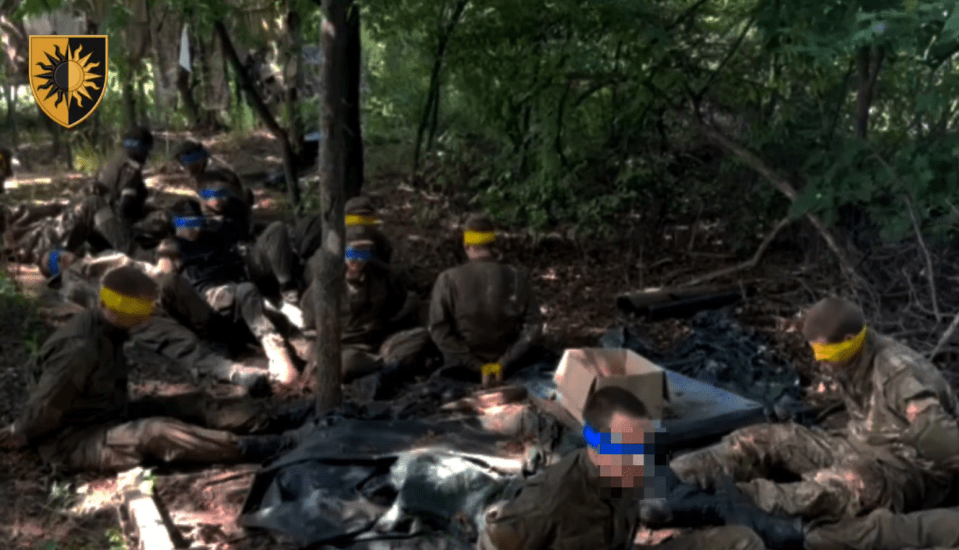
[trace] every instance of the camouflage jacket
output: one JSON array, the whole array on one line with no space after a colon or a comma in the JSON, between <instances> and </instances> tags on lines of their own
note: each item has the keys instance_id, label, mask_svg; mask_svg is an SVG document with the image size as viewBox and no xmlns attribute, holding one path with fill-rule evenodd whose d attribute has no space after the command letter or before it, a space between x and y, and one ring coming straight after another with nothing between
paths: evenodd
<instances>
[{"instance_id":1,"label":"camouflage jacket","mask_svg":"<svg viewBox=\"0 0 959 550\"><path fill-rule=\"evenodd\" d=\"M842 370L837 377L850 419L847 429L851 436L866 444L886 446L898 454L917 454L935 462L959 455L959 429L956 424L959 407L956 396L938 369L918 353L891 339L874 333L868 333L862 354L855 362Z\"/></svg>"}]
</instances>

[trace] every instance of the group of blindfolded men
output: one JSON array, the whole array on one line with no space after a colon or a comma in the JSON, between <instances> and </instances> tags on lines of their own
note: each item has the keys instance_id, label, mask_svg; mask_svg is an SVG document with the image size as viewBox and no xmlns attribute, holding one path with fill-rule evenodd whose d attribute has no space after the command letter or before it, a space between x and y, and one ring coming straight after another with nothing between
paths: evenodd
<instances>
[{"instance_id":1,"label":"group of blindfolded men","mask_svg":"<svg viewBox=\"0 0 959 550\"><path fill-rule=\"evenodd\" d=\"M163 209L150 204L142 170L154 146L151 133L136 127L125 137L122 154L99 173L95 184L72 206L20 206L0 212L7 250L23 261L34 261L68 300L84 307L45 342L31 368L35 384L17 420L0 431L0 446L6 449L34 448L44 460L81 470L118 471L145 463L263 462L297 444L290 427L310 416L304 406L278 407L256 396L272 387L297 383L310 356L315 323L314 278L322 236L318 216L260 226L252 220L254 194L229 167L213 158L201 143L185 142L176 158L193 179L196 196ZM826 298L805 311L802 331L817 361L834 374L850 420L841 431L790 423L760 424L736 430L711 447L673 456L664 435L639 398L625 390L610 386L591 393L584 408L583 446L527 480L520 491L490 508L476 547L482 550L583 550L657 547L673 549L841 549L959 548L959 515L953 481L959 461L959 402L939 370L918 353L870 329L859 307L843 298ZM536 357L543 323L530 281L523 271L500 260L493 223L485 216L472 215L463 225L462 242L467 261L438 275L426 309L392 266L392 245L381 231L371 199L361 196L348 202L345 282L340 314L344 384L374 374L418 373L434 354L443 370L487 386L499 384ZM246 396L215 400L201 393L129 399L126 344L132 341L151 348L195 372L248 387ZM257 347L269 360L266 370L235 359ZM12 152L0 148L0 190L12 173Z\"/></svg>"}]
</instances>

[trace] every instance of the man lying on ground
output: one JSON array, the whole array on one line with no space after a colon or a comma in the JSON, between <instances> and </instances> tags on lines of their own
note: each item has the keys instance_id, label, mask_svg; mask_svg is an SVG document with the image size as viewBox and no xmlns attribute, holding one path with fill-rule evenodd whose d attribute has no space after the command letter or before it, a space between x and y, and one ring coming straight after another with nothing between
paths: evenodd
<instances>
[{"instance_id":1,"label":"man lying on ground","mask_svg":"<svg viewBox=\"0 0 959 550\"><path fill-rule=\"evenodd\" d=\"M662 550L760 550L765 548L802 549L802 530L797 523L775 518L730 495L718 496L684 485L664 465L656 464L655 429L644 404L629 391L616 387L604 387L590 395L584 409L584 434L588 447L574 452L527 481L515 498L487 512L486 527L477 544L477 550L624 550L631 548L656 548ZM640 521L698 528L691 532L638 530Z\"/></svg>"},{"instance_id":2,"label":"man lying on ground","mask_svg":"<svg viewBox=\"0 0 959 550\"><path fill-rule=\"evenodd\" d=\"M0 448L15 449L29 445L36 448L44 460L77 470L119 471L146 463L191 463L260 462L296 443L290 435L239 436L232 433L268 430L278 415L267 414L264 403L244 398L217 402L197 394L130 401L127 388L129 368L123 349L130 331L148 321L158 294L156 283L139 270L127 265L110 272L104 277L99 307L75 315L43 344L37 362L36 383L18 419L0 431Z\"/></svg>"},{"instance_id":3,"label":"man lying on ground","mask_svg":"<svg viewBox=\"0 0 959 550\"><path fill-rule=\"evenodd\" d=\"M676 458L671 465L683 480L709 487L724 476L732 476L759 507L773 513L829 522L883 508L901 513L936 506L951 492L952 476L942 465L959 454L959 433L956 396L937 368L916 352L867 328L861 309L844 299L831 298L820 301L808 311L802 330L817 359L838 374L839 388L851 420L841 434L835 436L821 429L792 424L760 424L735 431L717 445ZM802 477L800 482L780 483L767 479L776 467Z\"/></svg>"}]
</instances>

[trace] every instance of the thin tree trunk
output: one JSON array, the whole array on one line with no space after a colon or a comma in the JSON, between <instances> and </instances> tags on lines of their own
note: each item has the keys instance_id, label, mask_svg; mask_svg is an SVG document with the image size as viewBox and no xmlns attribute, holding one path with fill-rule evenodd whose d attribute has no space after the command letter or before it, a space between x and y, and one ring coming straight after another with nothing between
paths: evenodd
<instances>
[{"instance_id":1,"label":"thin tree trunk","mask_svg":"<svg viewBox=\"0 0 959 550\"><path fill-rule=\"evenodd\" d=\"M321 143L323 164L319 190L324 241L320 251L322 260L316 274L315 308L318 330L314 361L316 373L316 406L319 414L326 414L340 403L342 372L339 314L344 282L343 263L345 234L344 215L346 172L348 157L347 136L345 130L347 111L344 101L348 79L349 47L348 40L349 10L355 6L353 0L323 0L325 18L322 28L322 44L325 61L323 71L324 90L322 123L324 138Z\"/></svg>"},{"instance_id":2,"label":"thin tree trunk","mask_svg":"<svg viewBox=\"0 0 959 550\"><path fill-rule=\"evenodd\" d=\"M440 77L446 49L451 36L463 12L470 0L459 0L455 7L447 24L439 28L437 48L432 69L427 99L417 131L417 136L414 151L414 157L413 170L414 174L418 171L423 138L428 127L432 126L432 134L436 125L435 118L438 114L438 106L440 91ZM435 117L432 124L430 122L431 117ZM432 138L428 141L432 142Z\"/></svg>"},{"instance_id":3,"label":"thin tree trunk","mask_svg":"<svg viewBox=\"0 0 959 550\"><path fill-rule=\"evenodd\" d=\"M866 139L868 128L869 112L877 79L885 54L885 48L878 46L873 55L873 49L869 47L864 47L859 50L857 58L859 73L859 83L857 95L857 105L856 128L857 134L860 139Z\"/></svg>"},{"instance_id":4,"label":"thin tree trunk","mask_svg":"<svg viewBox=\"0 0 959 550\"><path fill-rule=\"evenodd\" d=\"M191 120L192 120L194 129L199 129L202 123L202 118L191 87L190 82L191 73L181 66L178 66L177 87L184 105Z\"/></svg>"},{"instance_id":5,"label":"thin tree trunk","mask_svg":"<svg viewBox=\"0 0 959 550\"><path fill-rule=\"evenodd\" d=\"M18 128L16 122L16 102L18 94L18 90L19 86L11 82L9 85L3 86L7 105L7 123L13 143L15 149L19 144Z\"/></svg>"},{"instance_id":6,"label":"thin tree trunk","mask_svg":"<svg viewBox=\"0 0 959 550\"><path fill-rule=\"evenodd\" d=\"M291 146L295 157L299 158L301 151L301 146L303 138L303 127L298 107L298 94L302 87L302 68L301 64L302 50L302 43L300 29L300 17L293 11L289 11L287 17L290 42L290 57L287 61L288 66L292 64L293 77L292 82L284 80L286 88L285 100L290 134Z\"/></svg>"},{"instance_id":7,"label":"thin tree trunk","mask_svg":"<svg viewBox=\"0 0 959 550\"><path fill-rule=\"evenodd\" d=\"M168 95L171 88L167 72L167 65L162 54L158 35L163 25L162 15L158 20L154 20L154 15L149 2L146 2L146 14L150 37L150 47L155 68L154 73L154 84L155 90L154 97L156 112L158 116L158 121L166 130L169 120L168 111L165 104Z\"/></svg>"},{"instance_id":8,"label":"thin tree trunk","mask_svg":"<svg viewBox=\"0 0 959 550\"><path fill-rule=\"evenodd\" d=\"M136 108L134 80L135 74L133 63L129 58L123 61L123 67L120 71L120 75L122 88L122 99L125 119L128 128L137 124L137 112Z\"/></svg>"},{"instance_id":9,"label":"thin tree trunk","mask_svg":"<svg viewBox=\"0 0 959 550\"><path fill-rule=\"evenodd\" d=\"M293 152L287 133L276 120L256 90L254 85L239 58L225 26L221 21L217 21L214 26L223 47L224 53L238 75L241 83L261 120L271 132L281 143L285 176L287 188L295 214L299 213L301 207L300 192L295 172Z\"/></svg>"},{"instance_id":10,"label":"thin tree trunk","mask_svg":"<svg viewBox=\"0 0 959 550\"><path fill-rule=\"evenodd\" d=\"M346 33L343 71L346 76L345 88L343 92L343 102L345 111L343 128L346 150L346 158L344 188L346 199L358 196L361 192L364 179L364 149L362 137L360 106L361 56L361 25L359 4L351 1L347 6L347 17L344 29Z\"/></svg>"}]
</instances>

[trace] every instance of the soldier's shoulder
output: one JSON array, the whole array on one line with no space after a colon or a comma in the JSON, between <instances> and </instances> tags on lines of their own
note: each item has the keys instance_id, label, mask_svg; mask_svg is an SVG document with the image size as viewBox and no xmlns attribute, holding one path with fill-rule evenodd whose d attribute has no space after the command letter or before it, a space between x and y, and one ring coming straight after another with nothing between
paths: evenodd
<instances>
[{"instance_id":1,"label":"soldier's shoulder","mask_svg":"<svg viewBox=\"0 0 959 550\"><path fill-rule=\"evenodd\" d=\"M876 365L884 374L891 375L907 370L925 369L933 365L920 354L906 345L891 338L880 335L877 340Z\"/></svg>"},{"instance_id":2,"label":"soldier's shoulder","mask_svg":"<svg viewBox=\"0 0 959 550\"><path fill-rule=\"evenodd\" d=\"M97 313L91 309L87 309L74 315L62 326L51 335L44 343L41 351L46 352L67 348L79 350L90 347L95 345L92 335L98 330L99 322Z\"/></svg>"}]
</instances>

